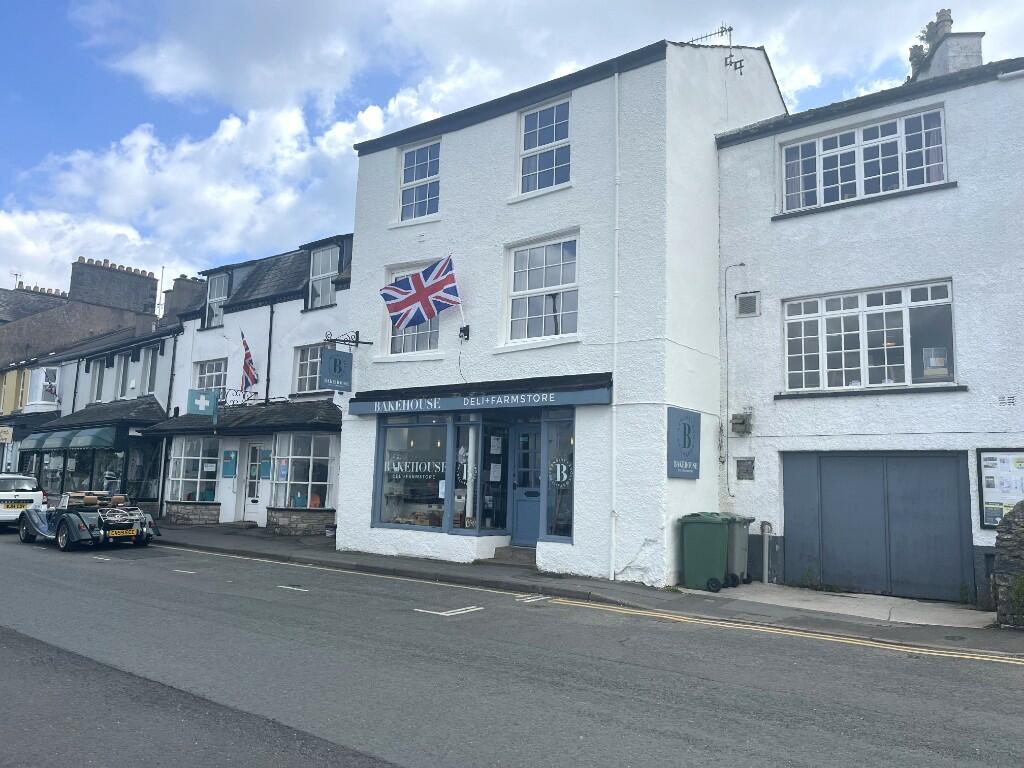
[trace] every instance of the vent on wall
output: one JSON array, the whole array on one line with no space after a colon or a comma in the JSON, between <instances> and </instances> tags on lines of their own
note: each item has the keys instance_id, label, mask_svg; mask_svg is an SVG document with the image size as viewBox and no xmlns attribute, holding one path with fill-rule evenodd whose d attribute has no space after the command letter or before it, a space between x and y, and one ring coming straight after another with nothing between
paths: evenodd
<instances>
[{"instance_id":1,"label":"vent on wall","mask_svg":"<svg viewBox=\"0 0 1024 768\"><path fill-rule=\"evenodd\" d=\"M1016 395L1011 394L1009 395L1001 395L997 397L996 402L999 407L1014 407L1017 405L1018 399Z\"/></svg>"},{"instance_id":2,"label":"vent on wall","mask_svg":"<svg viewBox=\"0 0 1024 768\"><path fill-rule=\"evenodd\" d=\"M750 317L759 316L761 312L760 292L749 292L736 294L736 313L737 317Z\"/></svg>"}]
</instances>

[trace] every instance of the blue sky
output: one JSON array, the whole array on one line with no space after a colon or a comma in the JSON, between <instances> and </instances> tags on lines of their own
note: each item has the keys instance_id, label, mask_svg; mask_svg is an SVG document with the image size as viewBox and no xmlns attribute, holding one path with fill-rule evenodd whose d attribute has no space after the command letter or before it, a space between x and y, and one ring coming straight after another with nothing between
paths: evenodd
<instances>
[{"instance_id":1,"label":"blue sky","mask_svg":"<svg viewBox=\"0 0 1024 768\"><path fill-rule=\"evenodd\" d=\"M351 227L356 163L351 143L521 88L663 38L685 40L716 28L722 19L733 25L736 44L765 45L790 106L797 111L897 84L907 76L906 49L938 6L924 2L739 2L720 4L651 0L596 5L582 0L450 0L382 0L375 4L316 0L286 3L273 0L132 0L40 0L0 4L0 275L0 286L14 269L40 285L65 288L70 262L81 255L177 274L228 261L274 253ZM971 2L953 10L956 31L985 31L986 61L1024 53L1024 11L1019 3Z\"/></svg>"}]
</instances>

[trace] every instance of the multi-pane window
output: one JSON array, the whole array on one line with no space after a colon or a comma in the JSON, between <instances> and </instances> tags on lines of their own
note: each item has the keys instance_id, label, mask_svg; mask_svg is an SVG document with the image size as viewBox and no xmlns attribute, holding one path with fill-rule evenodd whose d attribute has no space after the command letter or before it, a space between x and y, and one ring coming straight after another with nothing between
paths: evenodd
<instances>
[{"instance_id":1,"label":"multi-pane window","mask_svg":"<svg viewBox=\"0 0 1024 768\"><path fill-rule=\"evenodd\" d=\"M520 193L527 193L565 183L570 180L569 102L565 101L522 115L521 176Z\"/></svg>"},{"instance_id":2,"label":"multi-pane window","mask_svg":"<svg viewBox=\"0 0 1024 768\"><path fill-rule=\"evenodd\" d=\"M514 250L512 257L512 279L510 333L509 337L512 341L577 333L578 295L576 272L576 240L567 240Z\"/></svg>"},{"instance_id":3,"label":"multi-pane window","mask_svg":"<svg viewBox=\"0 0 1024 768\"><path fill-rule=\"evenodd\" d=\"M58 368L54 367L35 368L30 372L29 387L29 403L52 403L59 402L57 384Z\"/></svg>"},{"instance_id":4,"label":"multi-pane window","mask_svg":"<svg viewBox=\"0 0 1024 768\"><path fill-rule=\"evenodd\" d=\"M223 358L212 360L196 362L196 382L195 387L198 389L216 389L223 390L226 386L226 382L227 360Z\"/></svg>"},{"instance_id":5,"label":"multi-pane window","mask_svg":"<svg viewBox=\"0 0 1024 768\"><path fill-rule=\"evenodd\" d=\"M141 395L154 394L156 387L157 365L158 347L148 347L142 351L142 386Z\"/></svg>"},{"instance_id":6,"label":"multi-pane window","mask_svg":"<svg viewBox=\"0 0 1024 768\"><path fill-rule=\"evenodd\" d=\"M920 385L954 381L951 283L940 282L789 301L784 305L787 390L858 388L862 387Z\"/></svg>"},{"instance_id":7,"label":"multi-pane window","mask_svg":"<svg viewBox=\"0 0 1024 768\"><path fill-rule=\"evenodd\" d=\"M783 148L784 192L784 210L791 211L820 206L942 182L946 179L942 111L936 110L898 118L789 145Z\"/></svg>"},{"instance_id":8,"label":"multi-pane window","mask_svg":"<svg viewBox=\"0 0 1024 768\"><path fill-rule=\"evenodd\" d=\"M437 213L439 208L439 165L440 141L405 151L403 157L401 192L401 221L417 218Z\"/></svg>"},{"instance_id":9,"label":"multi-pane window","mask_svg":"<svg viewBox=\"0 0 1024 768\"><path fill-rule=\"evenodd\" d=\"M338 245L333 245L314 250L311 255L311 264L309 298L308 307L312 309L330 305L335 302L335 288L333 280L337 274L338 267L339 249Z\"/></svg>"},{"instance_id":10,"label":"multi-pane window","mask_svg":"<svg viewBox=\"0 0 1024 768\"><path fill-rule=\"evenodd\" d=\"M168 474L168 498L173 501L189 501L212 502L216 499L219 442L217 438L205 437L177 437L173 443Z\"/></svg>"},{"instance_id":11,"label":"multi-pane window","mask_svg":"<svg viewBox=\"0 0 1024 768\"><path fill-rule=\"evenodd\" d=\"M208 296L204 327L217 327L223 325L223 305L227 298L229 278L227 272L216 275L210 276L208 280Z\"/></svg>"},{"instance_id":12,"label":"multi-pane window","mask_svg":"<svg viewBox=\"0 0 1024 768\"><path fill-rule=\"evenodd\" d=\"M391 353L396 354L436 350L438 346L439 318L435 316L433 319L415 326L410 326L400 330L392 327L391 332Z\"/></svg>"},{"instance_id":13,"label":"multi-pane window","mask_svg":"<svg viewBox=\"0 0 1024 768\"><path fill-rule=\"evenodd\" d=\"M115 373L116 379L116 398L122 399L127 397L129 385L130 361L130 354L125 353L117 356L116 361L116 369Z\"/></svg>"},{"instance_id":14,"label":"multi-pane window","mask_svg":"<svg viewBox=\"0 0 1024 768\"><path fill-rule=\"evenodd\" d=\"M320 344L296 348L296 393L309 392L318 390L318 379L321 353L325 345Z\"/></svg>"},{"instance_id":15,"label":"multi-pane window","mask_svg":"<svg viewBox=\"0 0 1024 768\"><path fill-rule=\"evenodd\" d=\"M325 434L296 433L292 434L280 434L276 435L273 477L273 505L277 507L302 508L323 508L331 506L332 498L330 436Z\"/></svg>"}]
</instances>

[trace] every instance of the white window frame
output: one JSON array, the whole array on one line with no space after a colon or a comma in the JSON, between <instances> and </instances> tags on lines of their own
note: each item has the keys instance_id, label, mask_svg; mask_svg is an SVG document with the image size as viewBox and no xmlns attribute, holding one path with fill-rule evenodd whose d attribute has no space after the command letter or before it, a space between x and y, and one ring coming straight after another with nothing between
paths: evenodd
<instances>
[{"instance_id":1,"label":"white window frame","mask_svg":"<svg viewBox=\"0 0 1024 768\"><path fill-rule=\"evenodd\" d=\"M188 501L212 503L217 500L219 489L220 464L219 439L215 437L186 435L176 437L173 442L168 470L168 501L181 501L182 491L185 482L196 482L196 498ZM204 485L213 485L213 499L200 499ZM186 450L194 440L198 447L198 455ZM213 464L215 468L211 478L210 473L204 471L204 464ZM187 464L192 461L197 462L194 475L189 469Z\"/></svg>"},{"instance_id":2,"label":"white window frame","mask_svg":"<svg viewBox=\"0 0 1024 768\"><path fill-rule=\"evenodd\" d=\"M91 360L90 369L92 373L90 385L92 402L102 402L106 363L106 359L102 357Z\"/></svg>"},{"instance_id":3,"label":"white window frame","mask_svg":"<svg viewBox=\"0 0 1024 768\"><path fill-rule=\"evenodd\" d=\"M47 371L53 371L53 382L57 391L59 392L59 366L42 366L30 370L29 375L29 390L28 405L49 405L56 404L58 400L58 395L51 395L52 399L46 399L46 392L44 387L47 377Z\"/></svg>"},{"instance_id":4,"label":"white window frame","mask_svg":"<svg viewBox=\"0 0 1024 768\"><path fill-rule=\"evenodd\" d=\"M196 389L216 389L223 393L226 388L227 378L227 357L195 362L194 379ZM219 377L221 383L216 383Z\"/></svg>"},{"instance_id":5,"label":"white window frame","mask_svg":"<svg viewBox=\"0 0 1024 768\"><path fill-rule=\"evenodd\" d=\"M435 138L428 141L404 148L399 152L399 168L398 221L403 222L412 222L420 219L438 216L440 212L440 156L442 148L442 142L440 138ZM408 155L424 148L428 151L428 175L419 179L413 178L410 182L405 180L406 159ZM414 190L420 187L426 187L428 197L425 198L426 208L425 212L421 214L416 213L417 204L415 200L415 192L413 192L413 203L403 204L404 193L409 190ZM437 170L435 174L429 174L429 149L435 145L438 147ZM436 210L430 212L429 184L437 183ZM404 216L404 205L412 205L412 212L410 216ZM415 161L412 167L415 168Z\"/></svg>"},{"instance_id":6,"label":"white window frame","mask_svg":"<svg viewBox=\"0 0 1024 768\"><path fill-rule=\"evenodd\" d=\"M310 259L310 279L307 308L314 309L333 305L336 301L336 292L334 280L337 275L340 256L340 245L332 244L311 250ZM328 269L323 272L323 264L318 271L317 263L318 257L325 254L333 254L333 258L328 261ZM314 289L319 287L319 299L315 298Z\"/></svg>"},{"instance_id":7,"label":"white window frame","mask_svg":"<svg viewBox=\"0 0 1024 768\"><path fill-rule=\"evenodd\" d=\"M566 95L522 111L518 119L516 178L516 195L521 196L529 196L560 188L572 182L572 151L571 147L573 118L571 97ZM553 128L558 125L557 116L557 108L563 104L567 106L566 127L566 134L564 138L526 148L527 124L528 117L536 115L549 108L555 109L556 114ZM539 186L539 155L553 150L552 183L543 187ZM557 150L567 146L570 155L566 164L569 170L567 178L562 181L556 181L556 166L554 162L557 157ZM538 180L533 189L523 190L524 162L531 157L537 157L538 168L531 171L531 175L537 176Z\"/></svg>"},{"instance_id":8,"label":"white window frame","mask_svg":"<svg viewBox=\"0 0 1024 768\"><path fill-rule=\"evenodd\" d=\"M158 346L151 346L143 349L141 353L142 363L141 382L140 395L147 395L155 393L158 361Z\"/></svg>"},{"instance_id":9,"label":"white window frame","mask_svg":"<svg viewBox=\"0 0 1024 768\"><path fill-rule=\"evenodd\" d=\"M131 357L130 353L119 353L115 359L115 399L126 399L128 396L128 392L130 380L130 373Z\"/></svg>"},{"instance_id":10,"label":"white window frame","mask_svg":"<svg viewBox=\"0 0 1024 768\"><path fill-rule=\"evenodd\" d=\"M558 236L527 242L508 248L507 267L507 283L504 331L505 342L510 345L523 344L546 340L575 338L579 334L580 252L580 239L578 233L566 233ZM512 323L524 318L513 318L514 302L518 299L525 299L557 293L560 297L569 292L576 292L576 309L566 311L561 309L561 299L558 317L575 312L576 318L576 328L571 331L560 331L554 334L542 333L538 336L525 336L515 339ZM523 271L517 269L516 253L527 252L527 270L529 269L529 250L534 249L545 249L549 246L562 245L569 242L575 243L574 278L571 282L566 282L535 288L528 288L529 273L527 272L527 288L516 290L516 274ZM530 315L526 314L526 326L528 331ZM541 314L542 326L548 314ZM537 268L545 270L546 266Z\"/></svg>"},{"instance_id":11,"label":"white window frame","mask_svg":"<svg viewBox=\"0 0 1024 768\"><path fill-rule=\"evenodd\" d=\"M284 486L285 508L294 508L290 505L292 485L305 485L306 510L312 495L312 486L326 486L326 493L318 509L331 509L334 498L334 485L333 480L336 475L336 462L334 441L330 433L316 432L297 432L293 433L278 433L275 437L272 476L271 503L276 507L279 487ZM309 460L309 472L306 480L295 479L293 461L297 460ZM327 479L321 482L313 480L313 461L327 461ZM295 436L308 436L310 440L310 453L295 454ZM317 453L316 444L323 441L327 442L327 454ZM281 462L287 462L287 478L281 481ZM286 452L281 446L287 441L288 448Z\"/></svg>"},{"instance_id":12,"label":"white window frame","mask_svg":"<svg viewBox=\"0 0 1024 768\"><path fill-rule=\"evenodd\" d=\"M439 348L439 315L419 325L396 330L385 309L385 316L387 331L387 355L392 356L413 356L423 354L437 353ZM391 283L401 278L422 272L430 262L426 262L413 266L408 266L393 270L386 282ZM403 351L393 351L394 341L399 338L403 339ZM405 341L410 338L415 338L413 350L404 351ZM419 348L420 341L425 338L428 347Z\"/></svg>"},{"instance_id":13,"label":"white window frame","mask_svg":"<svg viewBox=\"0 0 1024 768\"><path fill-rule=\"evenodd\" d=\"M783 214L829 207L854 200L881 198L904 191L925 188L946 183L950 180L947 147L947 124L943 106L935 106L928 108L918 109L832 130L825 133L779 144L781 191L779 210ZM864 156L866 150L892 143L897 143L896 171L899 183L895 188L866 192L865 187L867 163L874 162L874 158ZM791 162L804 162L802 146L814 144L815 203L804 205L803 194L813 188L801 189L799 203L791 207L787 200L787 167ZM844 198L842 186L837 200L825 202L824 193L826 188L825 175L828 171L824 167L825 158L841 156L853 152L854 187L855 194ZM938 114L941 140L935 145L908 148L907 121ZM910 175L918 169L939 167L938 178L928 181L928 171L924 170L922 182L910 184ZM895 134L865 138L865 132L891 124L896 123ZM908 167L908 155L922 152L923 166ZM802 156L799 161L787 160L787 152L794 149ZM839 139L851 133L855 136L852 144L841 145ZM941 159L928 163L928 152L937 152ZM795 178L802 181L804 177L802 173ZM926 140L922 132L922 143Z\"/></svg>"},{"instance_id":14,"label":"white window frame","mask_svg":"<svg viewBox=\"0 0 1024 768\"><path fill-rule=\"evenodd\" d=\"M312 344L295 348L295 392L300 394L324 391L318 388L319 368L322 351L327 348L327 343ZM316 355L315 359L311 358L310 354L315 351ZM305 354L307 359L303 360Z\"/></svg>"},{"instance_id":15,"label":"white window frame","mask_svg":"<svg viewBox=\"0 0 1024 768\"><path fill-rule=\"evenodd\" d=\"M955 313L951 280L935 280L785 300L782 305L783 385L786 392L848 391L901 388L923 388L954 385L956 376ZM913 340L910 322L910 311L916 307L949 305L952 325L951 348L947 353L953 364L953 381L913 382ZM880 367L869 362L868 315L899 312L901 317L903 361L903 382L870 382L870 369ZM805 350L799 355L790 353L789 323L815 323L816 334L799 338L817 338L818 386L790 387L790 357L805 357L816 354ZM843 337L857 333L858 362L856 368L845 365L845 346L838 352L844 356L842 368L828 369L828 335ZM859 383L845 384L829 385L828 373L832 371L859 369ZM851 316L858 317L856 331L829 332L829 320L840 320ZM912 300L912 291L928 290L928 299ZM881 294L882 304L868 306L868 296ZM800 313L789 314L790 307L799 307Z\"/></svg>"},{"instance_id":16,"label":"white window frame","mask_svg":"<svg viewBox=\"0 0 1024 768\"><path fill-rule=\"evenodd\" d=\"M227 300L229 291L230 277L228 273L222 272L208 277L208 295L203 327L206 328L223 327L223 305Z\"/></svg>"}]
</instances>

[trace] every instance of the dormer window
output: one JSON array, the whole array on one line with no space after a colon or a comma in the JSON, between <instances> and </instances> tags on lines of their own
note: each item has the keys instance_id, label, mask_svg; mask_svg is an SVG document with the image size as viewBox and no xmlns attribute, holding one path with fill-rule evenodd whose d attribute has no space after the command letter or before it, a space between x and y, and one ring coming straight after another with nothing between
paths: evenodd
<instances>
[{"instance_id":1,"label":"dormer window","mask_svg":"<svg viewBox=\"0 0 1024 768\"><path fill-rule=\"evenodd\" d=\"M940 109L891 119L798 142L783 147L783 165L784 179L783 202L785 212L823 207L851 200L867 198L944 182L947 178L944 162L943 116Z\"/></svg>"},{"instance_id":2,"label":"dormer window","mask_svg":"<svg viewBox=\"0 0 1024 768\"><path fill-rule=\"evenodd\" d=\"M337 245L329 245L312 251L311 258L310 281L308 303L308 308L313 309L331 305L335 303L335 289L334 280L337 274L340 249Z\"/></svg>"},{"instance_id":3,"label":"dormer window","mask_svg":"<svg viewBox=\"0 0 1024 768\"><path fill-rule=\"evenodd\" d=\"M223 325L223 305L228 296L229 276L226 272L208 277L208 296L204 328L218 327Z\"/></svg>"}]
</instances>

